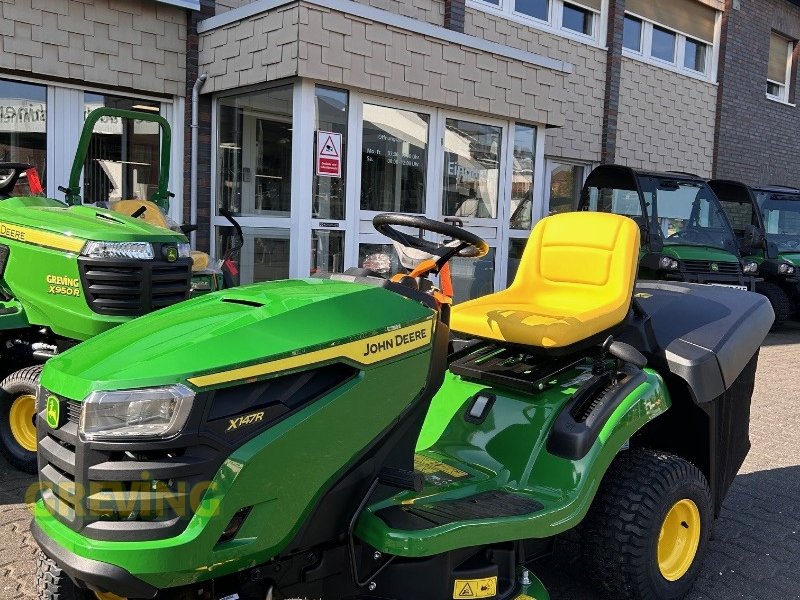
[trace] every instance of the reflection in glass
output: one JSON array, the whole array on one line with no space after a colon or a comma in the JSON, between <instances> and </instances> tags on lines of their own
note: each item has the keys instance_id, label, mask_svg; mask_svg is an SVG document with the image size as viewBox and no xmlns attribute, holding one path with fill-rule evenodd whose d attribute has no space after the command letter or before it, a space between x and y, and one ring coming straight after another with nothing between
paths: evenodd
<instances>
[{"instance_id":1,"label":"reflection in glass","mask_svg":"<svg viewBox=\"0 0 800 600\"><path fill-rule=\"evenodd\" d=\"M580 195L581 189L583 184L584 166L579 165L563 164L554 163L551 172L549 214L554 214L573 211L576 209Z\"/></svg>"},{"instance_id":2,"label":"reflection in glass","mask_svg":"<svg viewBox=\"0 0 800 600\"><path fill-rule=\"evenodd\" d=\"M548 20L549 7L549 0L515 0L514 10L519 13L534 17L538 19L546 21Z\"/></svg>"},{"instance_id":3,"label":"reflection in glass","mask_svg":"<svg viewBox=\"0 0 800 600\"><path fill-rule=\"evenodd\" d=\"M514 158L512 178L511 201L511 211L510 228L515 229L531 229L532 222L535 154L536 136L536 129L532 126L517 124L515 128L514 145Z\"/></svg>"},{"instance_id":4,"label":"reflection in glass","mask_svg":"<svg viewBox=\"0 0 800 600\"><path fill-rule=\"evenodd\" d=\"M218 206L226 208L236 215L289 217L291 205L292 113L292 85L235 96L220 98L218 114L218 193L217 198Z\"/></svg>"},{"instance_id":5,"label":"reflection in glass","mask_svg":"<svg viewBox=\"0 0 800 600\"><path fill-rule=\"evenodd\" d=\"M701 73L705 73L706 61L706 55L707 45L701 42L688 38L687 37L685 45L684 67Z\"/></svg>"},{"instance_id":6,"label":"reflection in glass","mask_svg":"<svg viewBox=\"0 0 800 600\"><path fill-rule=\"evenodd\" d=\"M586 35L592 35L593 12L584 8L565 3L563 5L562 26L567 29Z\"/></svg>"},{"instance_id":7,"label":"reflection in glass","mask_svg":"<svg viewBox=\"0 0 800 600\"><path fill-rule=\"evenodd\" d=\"M457 119L447 119L444 146L443 215L470 218L495 218L497 214L499 178L499 156L501 145L501 128Z\"/></svg>"},{"instance_id":8,"label":"reflection in glass","mask_svg":"<svg viewBox=\"0 0 800 600\"><path fill-rule=\"evenodd\" d=\"M657 26L653 26L651 56L671 63L675 62L675 49L676 37L675 33Z\"/></svg>"},{"instance_id":9,"label":"reflection in glass","mask_svg":"<svg viewBox=\"0 0 800 600\"><path fill-rule=\"evenodd\" d=\"M479 259L455 258L451 260L451 275L453 284L455 304L489 294L494 291L494 268L496 249L491 247L486 255Z\"/></svg>"},{"instance_id":10,"label":"reflection in glass","mask_svg":"<svg viewBox=\"0 0 800 600\"><path fill-rule=\"evenodd\" d=\"M361 196L361 210L418 213L425 213L425 196L429 115L369 104L364 104L363 111Z\"/></svg>"},{"instance_id":11,"label":"reflection in glass","mask_svg":"<svg viewBox=\"0 0 800 600\"><path fill-rule=\"evenodd\" d=\"M375 272L383 276L387 276L404 271L394 248L393 244L377 244L363 243L359 245L359 251L358 266Z\"/></svg>"},{"instance_id":12,"label":"reflection in glass","mask_svg":"<svg viewBox=\"0 0 800 600\"><path fill-rule=\"evenodd\" d=\"M151 199L157 190L160 171L160 127L157 123L104 116L99 119L95 125L84 165L82 198L84 203L111 202L126 199ZM147 112L158 114L161 106L156 102L86 92L84 96L84 120L97 108L106 107Z\"/></svg>"},{"instance_id":13,"label":"reflection in glass","mask_svg":"<svg viewBox=\"0 0 800 600\"><path fill-rule=\"evenodd\" d=\"M516 276L526 245L528 239L516 238L511 238L509 242L508 265L506 287L510 286Z\"/></svg>"},{"instance_id":14,"label":"reflection in glass","mask_svg":"<svg viewBox=\"0 0 800 600\"><path fill-rule=\"evenodd\" d=\"M624 18L623 37L623 47L639 52L641 51L642 26L642 22L640 19L626 15Z\"/></svg>"},{"instance_id":15,"label":"reflection in glass","mask_svg":"<svg viewBox=\"0 0 800 600\"><path fill-rule=\"evenodd\" d=\"M46 133L47 89L43 86L0 79L0 162L19 162L32 164L37 170L42 185L46 185L46 171L47 137ZM15 189L15 194L21 192Z\"/></svg>"},{"instance_id":16,"label":"reflection in glass","mask_svg":"<svg viewBox=\"0 0 800 600\"><path fill-rule=\"evenodd\" d=\"M345 232L332 230L312 230L311 251L311 265L310 274L321 273L339 273L343 271L345 246Z\"/></svg>"},{"instance_id":17,"label":"reflection in glass","mask_svg":"<svg viewBox=\"0 0 800 600\"><path fill-rule=\"evenodd\" d=\"M277 228L245 228L243 230L244 243L239 256L233 256L234 263L239 272L241 284L284 279L289 278L290 252L290 230ZM224 256L229 246L232 233L232 226L217 227L217 256Z\"/></svg>"},{"instance_id":18,"label":"reflection in glass","mask_svg":"<svg viewBox=\"0 0 800 600\"><path fill-rule=\"evenodd\" d=\"M313 185L313 193L312 214L314 218L329 219L346 219L346 203L345 199L346 181L346 158L348 107L348 93L344 91L317 86L315 96L316 130L333 132L342 134L342 177L336 177L316 176L316 164ZM316 134L313 142L316 145ZM313 155L316 156L316 146Z\"/></svg>"}]
</instances>

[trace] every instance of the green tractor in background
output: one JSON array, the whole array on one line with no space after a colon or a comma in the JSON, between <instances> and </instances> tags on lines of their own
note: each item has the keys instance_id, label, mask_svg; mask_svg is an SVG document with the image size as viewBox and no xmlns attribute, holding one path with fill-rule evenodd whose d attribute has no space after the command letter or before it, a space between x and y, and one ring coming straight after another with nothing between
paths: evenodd
<instances>
[{"instance_id":1,"label":"green tractor in background","mask_svg":"<svg viewBox=\"0 0 800 600\"><path fill-rule=\"evenodd\" d=\"M456 305L430 281L455 256L478 259L489 251L487 242L462 228L416 216L384 214L374 219L377 230L394 242L405 271L387 279L365 269L247 286L209 294L141 318L82 344L46 364L38 397L39 487L31 533L41 548L37 576L39 599L285 600L292 597L331 600L548 600L548 592L534 573L561 534L572 532L579 540L585 569L601 591L614 600L673 600L684 597L698 575L714 521L749 447L749 413L759 349L774 319L768 301L758 294L676 282L634 282L639 260L640 229L631 219L613 214L580 212L545 217L533 230L514 281L508 289ZM423 231L453 240L440 247L422 238Z\"/></svg>"},{"instance_id":2,"label":"green tractor in background","mask_svg":"<svg viewBox=\"0 0 800 600\"><path fill-rule=\"evenodd\" d=\"M44 197L35 170L28 164L0 163L0 326L2 367L0 389L0 451L14 467L27 472L36 472L35 392L43 363L78 343L137 317L188 299L194 277L211 279L216 287L219 269L193 273L194 258L184 233L164 226L162 210L168 206L169 127L159 115L103 108L89 113L72 169L65 202ZM80 180L91 145L100 143L93 135L95 126L103 120L106 125L114 120L128 119L154 124L152 134L161 135L161 172L153 193L142 162L92 160L120 186L109 185L104 192L109 201L90 204L82 202ZM152 200L119 200L114 194L148 195ZM130 217L120 209L133 203L138 207Z\"/></svg>"},{"instance_id":3,"label":"green tractor in background","mask_svg":"<svg viewBox=\"0 0 800 600\"><path fill-rule=\"evenodd\" d=\"M800 267L800 189L778 186L748 186L740 182L725 180L710 180L709 185L719 198L733 228L746 261L758 264L757 274L759 278L756 290L768 298L776 315L775 322L776 327L798 315L798 305L800 298L798 271Z\"/></svg>"},{"instance_id":4,"label":"green tractor in background","mask_svg":"<svg viewBox=\"0 0 800 600\"><path fill-rule=\"evenodd\" d=\"M608 212L628 216L638 223L642 231L643 244L639 268L639 278L697 283L755 291L758 265L755 261L742 259L735 235L719 200L705 180L690 174L671 172L662 173L642 171L619 165L601 165L592 171L583 186L578 210Z\"/></svg>"}]
</instances>

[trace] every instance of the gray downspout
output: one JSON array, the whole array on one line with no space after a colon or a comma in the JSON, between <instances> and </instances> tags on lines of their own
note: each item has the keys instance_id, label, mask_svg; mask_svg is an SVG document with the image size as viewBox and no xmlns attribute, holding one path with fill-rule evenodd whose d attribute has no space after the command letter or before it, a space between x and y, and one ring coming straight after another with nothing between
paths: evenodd
<instances>
[{"instance_id":1,"label":"gray downspout","mask_svg":"<svg viewBox=\"0 0 800 600\"><path fill-rule=\"evenodd\" d=\"M207 78L207 73L201 73L195 82L192 89L192 107L191 130L191 152L190 175L190 218L189 222L192 226L197 224L197 192L198 142L199 114L198 116L200 90ZM191 247L196 248L196 231L192 231L190 235Z\"/></svg>"}]
</instances>

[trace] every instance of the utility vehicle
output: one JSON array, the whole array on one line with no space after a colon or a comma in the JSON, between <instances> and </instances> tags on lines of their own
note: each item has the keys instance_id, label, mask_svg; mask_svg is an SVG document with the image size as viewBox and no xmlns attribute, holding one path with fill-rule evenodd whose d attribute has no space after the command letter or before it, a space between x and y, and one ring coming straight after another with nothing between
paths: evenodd
<instances>
[{"instance_id":1,"label":"utility vehicle","mask_svg":"<svg viewBox=\"0 0 800 600\"><path fill-rule=\"evenodd\" d=\"M590 173L582 190L578 210L609 212L629 216L638 223L642 231L642 250L638 278L645 279L690 282L732 287L754 291L756 282L755 275L758 267L756 262L742 260L734 233L718 199L705 180L691 174L672 172L661 173L637 170L622 165L601 165Z\"/></svg>"},{"instance_id":2,"label":"utility vehicle","mask_svg":"<svg viewBox=\"0 0 800 600\"><path fill-rule=\"evenodd\" d=\"M769 299L776 316L775 322L776 326L797 315L799 298L797 270L800 266L800 190L781 186L748 186L740 182L725 180L711 180L708 184L718 196L739 241L744 260L758 265L756 290Z\"/></svg>"},{"instance_id":3,"label":"utility vehicle","mask_svg":"<svg viewBox=\"0 0 800 600\"><path fill-rule=\"evenodd\" d=\"M509 289L455 306L429 279L454 256L480 257L489 250L485 241L459 227L415 216L386 214L375 217L376 228L395 242L406 271L387 280L365 270L245 286L203 296L137 320L82 344L45 365L38 400L40 490L31 531L41 548L37 576L40 598L137 598L266 600L276 598L433 600L475 598L546 600L549 596L531 568L561 534L579 527L587 569L610 598L669 599L682 597L697 576L715 516L747 451L749 410L759 347L772 324L773 312L763 295L667 281L633 284L639 255L639 228L627 216L582 212L546 217L534 228L516 277ZM452 241L440 247L399 227L442 235Z\"/></svg>"}]
</instances>

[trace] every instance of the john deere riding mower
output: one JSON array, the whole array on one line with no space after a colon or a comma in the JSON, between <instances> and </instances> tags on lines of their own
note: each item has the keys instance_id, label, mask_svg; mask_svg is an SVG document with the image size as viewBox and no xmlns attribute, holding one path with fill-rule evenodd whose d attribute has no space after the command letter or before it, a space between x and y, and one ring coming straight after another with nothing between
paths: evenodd
<instances>
[{"instance_id":1,"label":"john deere riding mower","mask_svg":"<svg viewBox=\"0 0 800 600\"><path fill-rule=\"evenodd\" d=\"M168 216L170 198L175 196L168 190L170 165L171 129L168 122L160 115L146 112L100 107L89 113L83 128L67 188L58 188L65 193L67 204L89 203L144 220L153 225L188 235L197 228L197 224L178 224ZM192 297L238 284L238 270L235 263L243 243L242 230L230 212L223 209L219 212L231 223L234 232L229 242L227 251L218 264L212 264L208 253L192 250ZM99 157L94 156L96 148L101 147L109 129L130 139L139 136L160 140L157 184L152 183L153 176L150 172L155 165L145 160L136 160L142 153L122 151L119 156L110 158L104 154ZM81 188L82 173L90 168L94 172L90 182L84 181L83 194Z\"/></svg>"},{"instance_id":2,"label":"john deere riding mower","mask_svg":"<svg viewBox=\"0 0 800 600\"><path fill-rule=\"evenodd\" d=\"M640 225L643 240L638 278L646 279L689 282L755 291L757 262L741 257L734 233L717 197L704 179L688 174L671 172L661 173L642 171L619 165L601 165L591 172L582 188L579 210L607 212L629 216Z\"/></svg>"},{"instance_id":3,"label":"john deere riding mower","mask_svg":"<svg viewBox=\"0 0 800 600\"><path fill-rule=\"evenodd\" d=\"M755 263L758 267L757 274L760 279L755 289L769 299L776 316L775 326L797 317L800 294L797 270L800 266L800 189L775 186L750 187L742 183L728 180L711 180L708 184L716 193L733 227L746 261Z\"/></svg>"},{"instance_id":4,"label":"john deere riding mower","mask_svg":"<svg viewBox=\"0 0 800 600\"><path fill-rule=\"evenodd\" d=\"M412 251L400 253L406 272L385 280L366 270L246 286L193 299L105 333L48 362L37 401L40 485L31 532L41 547L38 577L40 598L284 599L288 598L430 600L476 598L545 600L549 595L532 571L560 534L579 529L585 563L599 587L614 599L680 599L697 576L714 519L749 447L748 420L758 349L772 323L773 313L764 296L692 284L652 282L633 287L639 255L639 227L625 216L580 212L547 217L535 227L511 288L457 306L428 279L454 256L479 257L489 252L486 242L461 228L413 216L381 215L374 220L380 232ZM413 227L454 240L438 248L397 227Z\"/></svg>"},{"instance_id":5,"label":"john deere riding mower","mask_svg":"<svg viewBox=\"0 0 800 600\"><path fill-rule=\"evenodd\" d=\"M67 204L53 199L32 195L17 197L19 180L36 181L31 165L0 163L0 328L2 367L0 389L0 451L15 468L34 473L36 468L35 394L42 363L78 343L138 316L185 300L189 295L192 262L186 238L181 234L102 208Z\"/></svg>"}]
</instances>

